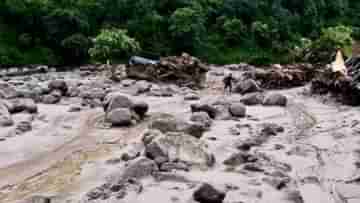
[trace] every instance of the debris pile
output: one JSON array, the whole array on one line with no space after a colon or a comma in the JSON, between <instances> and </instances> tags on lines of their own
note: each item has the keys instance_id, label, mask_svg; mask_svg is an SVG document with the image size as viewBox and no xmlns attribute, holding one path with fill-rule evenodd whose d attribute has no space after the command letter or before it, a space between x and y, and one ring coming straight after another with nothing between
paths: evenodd
<instances>
[{"instance_id":1,"label":"debris pile","mask_svg":"<svg viewBox=\"0 0 360 203\"><path fill-rule=\"evenodd\" d=\"M150 64L136 64L128 65L126 69L127 77L135 79L146 80L154 82L169 82L174 83L180 86L196 87L201 88L206 80L206 74L208 71L210 69L197 58L193 57L185 53L180 56L172 56L163 58L162 57L158 63Z\"/></svg>"},{"instance_id":2,"label":"debris pile","mask_svg":"<svg viewBox=\"0 0 360 203\"><path fill-rule=\"evenodd\" d=\"M277 64L269 68L263 69L265 68L255 68L252 70L246 72L245 77L253 79L260 83L260 87L268 89L280 89L293 87L302 86L311 81L315 74L317 69L310 64L303 64L281 65Z\"/></svg>"},{"instance_id":3,"label":"debris pile","mask_svg":"<svg viewBox=\"0 0 360 203\"><path fill-rule=\"evenodd\" d=\"M337 56L335 61L321 70L313 80L311 84L311 92L315 94L330 94L335 97L336 97L339 102L350 105L360 105L360 87L358 83L359 77L359 59L357 58L350 59L345 63L341 54L342 53L338 51Z\"/></svg>"}]
</instances>

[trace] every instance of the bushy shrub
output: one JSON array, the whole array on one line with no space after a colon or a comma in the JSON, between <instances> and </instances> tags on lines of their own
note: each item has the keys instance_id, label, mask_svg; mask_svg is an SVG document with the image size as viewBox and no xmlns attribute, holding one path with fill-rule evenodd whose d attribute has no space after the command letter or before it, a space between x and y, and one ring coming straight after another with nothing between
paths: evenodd
<instances>
[{"instance_id":1,"label":"bushy shrub","mask_svg":"<svg viewBox=\"0 0 360 203\"><path fill-rule=\"evenodd\" d=\"M334 56L337 50L341 50L345 56L350 56L352 51L353 38L352 37L352 28L346 26L340 25L341 26L331 27L322 30L321 35L317 40L313 42L305 55L305 60L306 60L312 63L321 63L325 64L329 63L334 60L333 56Z\"/></svg>"}]
</instances>

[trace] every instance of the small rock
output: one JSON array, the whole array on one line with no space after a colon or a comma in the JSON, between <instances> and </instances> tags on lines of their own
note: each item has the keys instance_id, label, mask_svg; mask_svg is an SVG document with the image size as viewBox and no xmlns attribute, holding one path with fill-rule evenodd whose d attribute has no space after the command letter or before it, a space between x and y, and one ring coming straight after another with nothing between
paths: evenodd
<instances>
[{"instance_id":1,"label":"small rock","mask_svg":"<svg viewBox=\"0 0 360 203\"><path fill-rule=\"evenodd\" d=\"M233 127L229 128L229 130L230 134L235 136L239 136L241 133L239 129L235 127Z\"/></svg>"},{"instance_id":2,"label":"small rock","mask_svg":"<svg viewBox=\"0 0 360 203\"><path fill-rule=\"evenodd\" d=\"M263 125L262 131L261 129L261 134L267 136L275 136L279 133L280 133L284 132L284 128L283 127L273 123L266 123L261 125Z\"/></svg>"},{"instance_id":3,"label":"small rock","mask_svg":"<svg viewBox=\"0 0 360 203\"><path fill-rule=\"evenodd\" d=\"M252 162L256 162L258 159L252 155L247 153L241 152L239 152L232 155L222 163L224 163L224 165L233 166L239 166L239 165Z\"/></svg>"},{"instance_id":4,"label":"small rock","mask_svg":"<svg viewBox=\"0 0 360 203\"><path fill-rule=\"evenodd\" d=\"M166 162L161 165L160 170L161 171L171 172L172 170L176 170L189 171L189 167L184 163L178 162Z\"/></svg>"},{"instance_id":5,"label":"small rock","mask_svg":"<svg viewBox=\"0 0 360 203\"><path fill-rule=\"evenodd\" d=\"M79 112L83 109L79 106L71 106L68 111L69 112Z\"/></svg>"},{"instance_id":6,"label":"small rock","mask_svg":"<svg viewBox=\"0 0 360 203\"><path fill-rule=\"evenodd\" d=\"M248 171L255 172L264 172L264 168L263 170L260 165L255 163L248 163L244 165L243 169Z\"/></svg>"},{"instance_id":7,"label":"small rock","mask_svg":"<svg viewBox=\"0 0 360 203\"><path fill-rule=\"evenodd\" d=\"M194 93L187 93L189 94L185 95L184 100L187 101L199 100L200 98L201 97Z\"/></svg>"},{"instance_id":8,"label":"small rock","mask_svg":"<svg viewBox=\"0 0 360 203\"><path fill-rule=\"evenodd\" d=\"M19 134L27 132L32 130L32 127L31 122L25 121L23 121L19 123L16 127L16 132L20 133Z\"/></svg>"},{"instance_id":9,"label":"small rock","mask_svg":"<svg viewBox=\"0 0 360 203\"><path fill-rule=\"evenodd\" d=\"M226 193L219 191L209 184L205 183L198 189L194 192L193 197L194 200L200 203L222 203L225 198L226 194Z\"/></svg>"}]
</instances>

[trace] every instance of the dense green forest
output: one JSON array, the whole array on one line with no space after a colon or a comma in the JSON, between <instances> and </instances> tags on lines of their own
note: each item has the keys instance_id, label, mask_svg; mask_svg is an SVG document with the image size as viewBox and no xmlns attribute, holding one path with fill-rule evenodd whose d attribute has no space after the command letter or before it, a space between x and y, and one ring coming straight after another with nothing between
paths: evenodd
<instances>
[{"instance_id":1,"label":"dense green forest","mask_svg":"<svg viewBox=\"0 0 360 203\"><path fill-rule=\"evenodd\" d=\"M358 38L360 25L360 1L356 0L0 0L0 64L79 64L93 62L109 57L114 60L123 60L133 53L148 57L155 57L186 52L213 63L235 63L243 61L252 63L289 62L302 59L299 53L307 47L322 49L332 48L333 44L327 44L331 40L349 43L348 34L353 38Z\"/></svg>"}]
</instances>

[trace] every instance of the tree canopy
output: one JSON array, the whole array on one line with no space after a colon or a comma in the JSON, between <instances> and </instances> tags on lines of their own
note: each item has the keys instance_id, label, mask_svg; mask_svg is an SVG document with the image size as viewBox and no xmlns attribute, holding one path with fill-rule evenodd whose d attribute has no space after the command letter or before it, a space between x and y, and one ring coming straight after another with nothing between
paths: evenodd
<instances>
[{"instance_id":1,"label":"tree canopy","mask_svg":"<svg viewBox=\"0 0 360 203\"><path fill-rule=\"evenodd\" d=\"M333 36L340 32L348 32L342 28L352 29L351 37L356 38L360 37L360 1L348 0L25 0L1 0L0 5L0 64L15 64L38 63L61 64L78 64L88 62L93 58L95 50L99 50L99 43L94 43L90 40L111 35L119 40L117 45L122 46L128 43L142 48L141 55L158 56L186 52L214 63L257 62L261 61L272 62L291 62L299 57L291 56L296 49L302 46L305 39L317 44L326 41L322 40L328 34ZM129 57L123 53L110 56L116 58ZM131 47L122 47L122 51L133 50Z\"/></svg>"}]
</instances>

